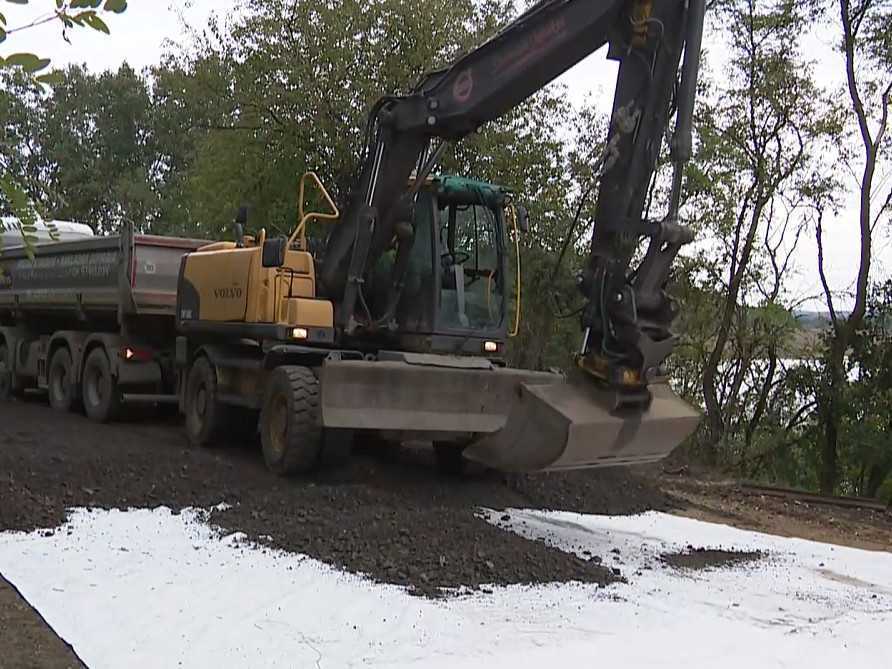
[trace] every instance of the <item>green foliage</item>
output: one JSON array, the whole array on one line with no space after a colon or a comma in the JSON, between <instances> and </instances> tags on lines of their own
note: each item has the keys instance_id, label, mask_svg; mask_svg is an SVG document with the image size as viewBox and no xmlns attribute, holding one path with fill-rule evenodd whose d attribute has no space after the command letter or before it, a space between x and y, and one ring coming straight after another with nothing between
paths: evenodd
<instances>
[{"instance_id":1,"label":"green foliage","mask_svg":"<svg viewBox=\"0 0 892 669\"><path fill-rule=\"evenodd\" d=\"M294 224L297 177L307 169L316 170L338 199L343 199L359 164L365 115L378 96L405 90L428 69L444 62L495 28L505 9L498 6L436 0L419 13L417 5L405 0L326 2L271 0L255 6L226 30L214 24L190 54L168 62L155 73L179 123L187 124L195 155L189 181L184 185L194 223L214 235L226 227L235 208L246 201L252 204L255 221L274 230L287 230Z\"/></svg>"},{"instance_id":2,"label":"green foliage","mask_svg":"<svg viewBox=\"0 0 892 669\"><path fill-rule=\"evenodd\" d=\"M63 28L62 36L68 42L67 30L76 26L89 28L108 34L110 29L99 15L99 10L119 14L126 10L127 0L55 0L53 12L20 27L10 28L4 14L0 13L0 43L5 43L9 36L51 21L59 21ZM34 202L28 198L29 191L37 189L37 181L25 182L18 180L15 171L9 169L9 163L17 162L17 157L10 154L21 153L17 146L11 149L5 141L3 147L3 171L0 175L0 205L18 218L20 231L28 253L33 254L34 235L36 214ZM50 60L31 53L19 52L0 57L0 72L15 79L20 72L38 86L50 86L59 84L63 78L59 72L43 72L50 66ZM5 88L2 92L4 99L4 107L15 106L17 101L11 98L10 90ZM5 0L11 4L28 5L30 0ZM33 123L32 119L25 119L23 127ZM50 231L51 237L55 235L55 231L51 226Z\"/></svg>"}]
</instances>

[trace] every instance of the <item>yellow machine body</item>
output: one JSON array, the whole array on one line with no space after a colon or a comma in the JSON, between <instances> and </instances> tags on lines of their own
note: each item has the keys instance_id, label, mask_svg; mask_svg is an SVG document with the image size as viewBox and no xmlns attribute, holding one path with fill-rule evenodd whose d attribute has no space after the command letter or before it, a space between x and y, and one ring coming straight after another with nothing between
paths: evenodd
<instances>
[{"instance_id":1,"label":"yellow machine body","mask_svg":"<svg viewBox=\"0 0 892 669\"><path fill-rule=\"evenodd\" d=\"M211 323L239 323L284 325L294 328L333 328L333 306L329 300L316 299L316 282L314 260L306 251L288 250L285 255L285 263L280 267L270 268L262 266L262 246L237 248L232 242L212 244L185 257L181 283L181 319Z\"/></svg>"}]
</instances>

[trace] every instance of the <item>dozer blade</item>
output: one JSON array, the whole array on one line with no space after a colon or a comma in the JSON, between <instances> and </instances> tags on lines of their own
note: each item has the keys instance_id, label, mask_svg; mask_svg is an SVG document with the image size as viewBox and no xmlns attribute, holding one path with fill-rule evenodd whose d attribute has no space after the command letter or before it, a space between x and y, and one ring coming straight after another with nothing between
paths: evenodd
<instances>
[{"instance_id":1,"label":"dozer blade","mask_svg":"<svg viewBox=\"0 0 892 669\"><path fill-rule=\"evenodd\" d=\"M483 437L463 451L467 458L502 471L523 472L576 469L644 463L661 460L694 431L700 420L700 414L677 396L665 383L650 385L652 400L646 408L616 408L616 393L598 386L585 376L573 375L569 381L547 384L521 383L518 395L501 430Z\"/></svg>"}]
</instances>

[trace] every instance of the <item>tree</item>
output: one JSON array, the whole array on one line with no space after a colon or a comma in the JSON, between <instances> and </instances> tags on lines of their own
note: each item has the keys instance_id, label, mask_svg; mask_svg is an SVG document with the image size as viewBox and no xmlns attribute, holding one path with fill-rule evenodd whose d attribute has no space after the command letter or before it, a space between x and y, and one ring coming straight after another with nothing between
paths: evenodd
<instances>
[{"instance_id":1,"label":"tree","mask_svg":"<svg viewBox=\"0 0 892 669\"><path fill-rule=\"evenodd\" d=\"M54 217L92 222L98 232L113 232L125 221L145 230L158 216L159 159L154 132L153 108L148 82L125 64L118 71L94 75L77 66L66 70L51 99L45 101L42 111L44 118L44 156L48 182L54 192L48 204L48 210Z\"/></svg>"},{"instance_id":2,"label":"tree","mask_svg":"<svg viewBox=\"0 0 892 669\"><path fill-rule=\"evenodd\" d=\"M892 189L885 196L875 190L877 172L889 143L886 138L892 81L892 40L889 29L892 18L892 8L881 0L838 0L838 22L839 45L846 73L846 92L856 127L860 154L844 152L841 158L853 172L860 170L858 182L858 233L860 240L860 251L855 282L854 304L847 317L840 313L826 277L825 266L825 251L822 238L823 210L817 218L816 229L819 272L832 325L826 352L827 391L819 394L818 411L823 430L820 469L820 489L827 494L832 493L838 483L839 466L838 459L840 428L844 411L844 394L846 386L846 356L858 332L863 327L868 305L873 232L892 202Z\"/></svg>"},{"instance_id":3,"label":"tree","mask_svg":"<svg viewBox=\"0 0 892 669\"><path fill-rule=\"evenodd\" d=\"M716 318L703 322L709 329L702 370L702 397L707 410L702 445L707 460L717 462L719 445L736 423L750 443L775 379L778 346L791 326L780 303L782 282L798 235L802 203L819 189L809 175L820 136L827 131L819 92L799 51L799 38L810 18L804 5L788 0L731 0L716 5L729 39L729 61L722 71L726 83L706 95L699 112L698 131L699 144L688 204L698 227L713 236L701 259L702 291L719 293ZM752 416L741 412L741 399L755 391ZM762 360L769 363L757 372Z\"/></svg>"},{"instance_id":4,"label":"tree","mask_svg":"<svg viewBox=\"0 0 892 669\"><path fill-rule=\"evenodd\" d=\"M436 1L423 12L406 0L327 2L273 0L253 6L227 30L213 23L190 52L169 60L157 75L171 95L167 100L186 112L181 117L192 133L195 149L192 173L184 187L192 218L212 236L221 232L240 203L251 202L253 219L279 231L292 226L296 208L295 180L308 168L317 171L336 196L343 199L359 164L365 115L379 96L408 89L424 72L446 61L494 31L508 12L508 4Z\"/></svg>"},{"instance_id":5,"label":"tree","mask_svg":"<svg viewBox=\"0 0 892 669\"><path fill-rule=\"evenodd\" d=\"M126 10L127 0L56 0L50 13L41 15L25 25L9 28L4 14L0 13L0 44L5 44L9 37L42 24L57 21L62 25L62 38L68 41L67 32L75 27L85 27L109 34L109 28L100 13L121 13ZM4 165L4 170L0 175L0 205L16 215L16 225L30 253L33 248L36 214L33 201L29 200L27 194L28 186L17 181ZM18 52L0 57L0 69L14 69L23 71L38 84L50 85L59 79L56 73L38 74L50 67L50 60L31 53ZM5 0L9 3L20 5L29 4L29 0Z\"/></svg>"}]
</instances>

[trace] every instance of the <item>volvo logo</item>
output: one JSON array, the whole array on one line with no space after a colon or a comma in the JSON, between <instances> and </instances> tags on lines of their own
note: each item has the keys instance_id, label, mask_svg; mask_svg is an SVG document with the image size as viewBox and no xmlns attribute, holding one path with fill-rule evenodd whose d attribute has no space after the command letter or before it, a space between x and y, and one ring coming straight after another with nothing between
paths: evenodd
<instances>
[{"instance_id":1,"label":"volvo logo","mask_svg":"<svg viewBox=\"0 0 892 669\"><path fill-rule=\"evenodd\" d=\"M214 296L218 299L239 299L243 296L243 291L241 287L230 287L228 288L218 288L214 289Z\"/></svg>"}]
</instances>

